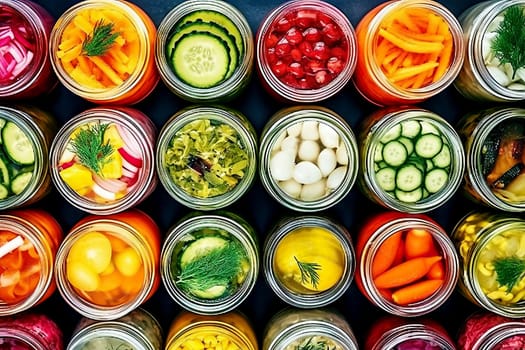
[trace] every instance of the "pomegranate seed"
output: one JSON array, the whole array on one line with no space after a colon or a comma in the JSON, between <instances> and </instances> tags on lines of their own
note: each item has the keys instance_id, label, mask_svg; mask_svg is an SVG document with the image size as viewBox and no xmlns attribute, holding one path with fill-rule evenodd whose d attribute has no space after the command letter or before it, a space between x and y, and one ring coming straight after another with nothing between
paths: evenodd
<instances>
[{"instance_id":1,"label":"pomegranate seed","mask_svg":"<svg viewBox=\"0 0 525 350\"><path fill-rule=\"evenodd\" d=\"M301 64L297 62L292 62L288 67L288 72L296 78L298 79L303 77L305 74L305 73Z\"/></svg>"},{"instance_id":2,"label":"pomegranate seed","mask_svg":"<svg viewBox=\"0 0 525 350\"><path fill-rule=\"evenodd\" d=\"M327 64L327 68L331 73L336 75L340 73L343 70L344 66L344 62L338 58L336 57L332 57L328 60Z\"/></svg>"},{"instance_id":3,"label":"pomegranate seed","mask_svg":"<svg viewBox=\"0 0 525 350\"><path fill-rule=\"evenodd\" d=\"M315 43L313 48L313 52L312 54L315 59L322 60L326 60L328 59L330 54L329 51L330 51L328 47L324 42L320 41Z\"/></svg>"},{"instance_id":4,"label":"pomegranate seed","mask_svg":"<svg viewBox=\"0 0 525 350\"><path fill-rule=\"evenodd\" d=\"M297 82L298 84L298 88L300 89L309 90L307 89L312 89L315 87L316 83L313 77L307 76L302 78Z\"/></svg>"},{"instance_id":5,"label":"pomegranate seed","mask_svg":"<svg viewBox=\"0 0 525 350\"><path fill-rule=\"evenodd\" d=\"M292 74L288 73L281 78L281 81L285 84L292 87L298 87L297 80Z\"/></svg>"},{"instance_id":6,"label":"pomegranate seed","mask_svg":"<svg viewBox=\"0 0 525 350\"><path fill-rule=\"evenodd\" d=\"M278 59L276 53L275 55L275 50L273 47L266 49L266 57L269 63L270 64L274 64L277 60Z\"/></svg>"},{"instance_id":7,"label":"pomegranate seed","mask_svg":"<svg viewBox=\"0 0 525 350\"><path fill-rule=\"evenodd\" d=\"M315 75L315 79L316 83L322 86L328 84L331 80L329 73L323 70L322 71L318 71Z\"/></svg>"},{"instance_id":8,"label":"pomegranate seed","mask_svg":"<svg viewBox=\"0 0 525 350\"><path fill-rule=\"evenodd\" d=\"M313 58L313 46L310 42L306 41L304 41L299 44L298 48L302 53L305 56L311 58Z\"/></svg>"},{"instance_id":9,"label":"pomegranate seed","mask_svg":"<svg viewBox=\"0 0 525 350\"><path fill-rule=\"evenodd\" d=\"M344 59L347 55L347 54L346 50L341 47L337 46L331 49L330 53L332 57L336 57L340 59Z\"/></svg>"},{"instance_id":10,"label":"pomegranate seed","mask_svg":"<svg viewBox=\"0 0 525 350\"><path fill-rule=\"evenodd\" d=\"M293 61L298 62L300 62L303 56L302 52L299 49L295 48L291 50L290 55Z\"/></svg>"},{"instance_id":11,"label":"pomegranate seed","mask_svg":"<svg viewBox=\"0 0 525 350\"><path fill-rule=\"evenodd\" d=\"M292 26L292 22L287 18L285 17L281 17L276 23L274 27L274 30L280 33L283 33L290 29Z\"/></svg>"},{"instance_id":12,"label":"pomegranate seed","mask_svg":"<svg viewBox=\"0 0 525 350\"><path fill-rule=\"evenodd\" d=\"M321 61L317 60L308 60L304 65L307 72L316 74L315 73L317 72L325 69L324 65Z\"/></svg>"},{"instance_id":13,"label":"pomegranate seed","mask_svg":"<svg viewBox=\"0 0 525 350\"><path fill-rule=\"evenodd\" d=\"M319 28L323 28L330 24L333 24L333 22L331 18L327 15L323 13L319 13L317 23L318 21Z\"/></svg>"},{"instance_id":14,"label":"pomegranate seed","mask_svg":"<svg viewBox=\"0 0 525 350\"><path fill-rule=\"evenodd\" d=\"M280 77L287 73L287 66L284 62L279 60L280 61L275 62L271 67L272 72L278 77Z\"/></svg>"},{"instance_id":15,"label":"pomegranate seed","mask_svg":"<svg viewBox=\"0 0 525 350\"><path fill-rule=\"evenodd\" d=\"M301 10L297 12L295 20L295 24L301 29L305 29L314 25L317 21L317 16L318 12L316 11L305 10Z\"/></svg>"},{"instance_id":16,"label":"pomegranate seed","mask_svg":"<svg viewBox=\"0 0 525 350\"><path fill-rule=\"evenodd\" d=\"M278 57L282 57L289 54L292 48L290 44L284 39L283 38L275 47L275 53Z\"/></svg>"},{"instance_id":17,"label":"pomegranate seed","mask_svg":"<svg viewBox=\"0 0 525 350\"><path fill-rule=\"evenodd\" d=\"M312 27L308 28L303 32L304 39L307 41L312 42L317 42L321 40L322 38L321 32L316 28Z\"/></svg>"},{"instance_id":18,"label":"pomegranate seed","mask_svg":"<svg viewBox=\"0 0 525 350\"><path fill-rule=\"evenodd\" d=\"M271 34L266 38L265 43L266 47L271 48L272 48L278 43L279 39L279 37L274 34Z\"/></svg>"},{"instance_id":19,"label":"pomegranate seed","mask_svg":"<svg viewBox=\"0 0 525 350\"><path fill-rule=\"evenodd\" d=\"M330 45L335 43L341 39L342 37L342 33L338 26L334 25L336 24L331 23L324 26L322 31L323 33L323 37L326 43Z\"/></svg>"},{"instance_id":20,"label":"pomegranate seed","mask_svg":"<svg viewBox=\"0 0 525 350\"><path fill-rule=\"evenodd\" d=\"M286 32L285 39L292 45L297 45L301 42L303 41L303 37L301 33L297 28L293 27Z\"/></svg>"}]
</instances>

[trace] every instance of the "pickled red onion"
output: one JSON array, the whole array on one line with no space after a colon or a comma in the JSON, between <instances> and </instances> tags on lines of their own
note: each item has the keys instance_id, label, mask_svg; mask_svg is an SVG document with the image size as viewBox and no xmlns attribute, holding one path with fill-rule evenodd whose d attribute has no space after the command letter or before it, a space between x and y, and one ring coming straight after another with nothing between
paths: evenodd
<instances>
[{"instance_id":1,"label":"pickled red onion","mask_svg":"<svg viewBox=\"0 0 525 350\"><path fill-rule=\"evenodd\" d=\"M34 48L24 35L26 32L25 28L21 27L7 26L2 26L0 29L0 83L4 83L15 80L27 68L34 58Z\"/></svg>"}]
</instances>

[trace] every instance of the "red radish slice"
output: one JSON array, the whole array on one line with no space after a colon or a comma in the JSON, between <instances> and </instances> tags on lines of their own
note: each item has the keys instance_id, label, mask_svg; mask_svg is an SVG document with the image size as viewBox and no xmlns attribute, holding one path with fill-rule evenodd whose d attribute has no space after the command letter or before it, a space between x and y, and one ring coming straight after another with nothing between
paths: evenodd
<instances>
[{"instance_id":1,"label":"red radish slice","mask_svg":"<svg viewBox=\"0 0 525 350\"><path fill-rule=\"evenodd\" d=\"M137 181L138 180L138 176L136 175L131 177L126 176L122 176L120 179L120 181L127 183L128 188L128 192L130 192L131 188Z\"/></svg>"},{"instance_id":2,"label":"red radish slice","mask_svg":"<svg viewBox=\"0 0 525 350\"><path fill-rule=\"evenodd\" d=\"M126 182L121 181L117 179L105 179L97 175L93 176L95 182L101 187L106 190L114 193L121 192L126 190L128 186Z\"/></svg>"},{"instance_id":3,"label":"red radish slice","mask_svg":"<svg viewBox=\"0 0 525 350\"><path fill-rule=\"evenodd\" d=\"M133 171L130 170L124 167L123 166L122 172L122 176L125 177L131 178L137 176L137 172Z\"/></svg>"},{"instance_id":4,"label":"red radish slice","mask_svg":"<svg viewBox=\"0 0 525 350\"><path fill-rule=\"evenodd\" d=\"M59 170L64 170L70 167L76 163L74 159L71 160L63 163L62 162L59 166Z\"/></svg>"},{"instance_id":5,"label":"red radish slice","mask_svg":"<svg viewBox=\"0 0 525 350\"><path fill-rule=\"evenodd\" d=\"M134 156L135 155L130 154L129 150L124 147L120 147L118 150L123 159L132 165L137 168L141 168L142 166L142 159Z\"/></svg>"},{"instance_id":6,"label":"red radish slice","mask_svg":"<svg viewBox=\"0 0 525 350\"><path fill-rule=\"evenodd\" d=\"M124 141L125 147L129 154L130 154L136 158L140 158L142 154L141 149L136 139L129 130L126 129L126 127L116 123L116 128L122 139Z\"/></svg>"},{"instance_id":7,"label":"red radish slice","mask_svg":"<svg viewBox=\"0 0 525 350\"><path fill-rule=\"evenodd\" d=\"M109 191L103 188L96 183L94 183L92 187L93 192L100 197L107 200L111 201L115 201L116 199L116 193Z\"/></svg>"},{"instance_id":8,"label":"red radish slice","mask_svg":"<svg viewBox=\"0 0 525 350\"><path fill-rule=\"evenodd\" d=\"M122 159L123 171L125 170L129 171L134 174L138 173L139 170L140 169L135 166L127 161L123 156Z\"/></svg>"}]
</instances>

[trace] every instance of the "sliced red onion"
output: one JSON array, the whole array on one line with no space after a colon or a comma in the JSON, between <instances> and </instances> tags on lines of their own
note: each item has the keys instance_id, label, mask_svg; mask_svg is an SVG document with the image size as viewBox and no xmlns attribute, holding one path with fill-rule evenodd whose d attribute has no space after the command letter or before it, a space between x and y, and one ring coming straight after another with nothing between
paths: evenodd
<instances>
[{"instance_id":1,"label":"sliced red onion","mask_svg":"<svg viewBox=\"0 0 525 350\"><path fill-rule=\"evenodd\" d=\"M31 63L34 57L34 46L28 39L28 32L24 26L19 23L15 23L15 14L6 20L9 24L0 27L0 82L4 83L15 80Z\"/></svg>"}]
</instances>

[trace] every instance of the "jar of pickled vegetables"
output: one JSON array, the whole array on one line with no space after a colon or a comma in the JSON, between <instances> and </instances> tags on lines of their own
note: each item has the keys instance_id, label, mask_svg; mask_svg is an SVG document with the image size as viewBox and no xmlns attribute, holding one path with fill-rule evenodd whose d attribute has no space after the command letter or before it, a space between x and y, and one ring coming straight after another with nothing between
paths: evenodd
<instances>
[{"instance_id":1,"label":"jar of pickled vegetables","mask_svg":"<svg viewBox=\"0 0 525 350\"><path fill-rule=\"evenodd\" d=\"M436 322L430 319L426 319L408 320L400 317L390 316L386 316L375 321L368 333L363 350L455 350L456 347L454 342L443 327Z\"/></svg>"},{"instance_id":2,"label":"jar of pickled vegetables","mask_svg":"<svg viewBox=\"0 0 525 350\"><path fill-rule=\"evenodd\" d=\"M0 345L2 349L19 350L62 350L64 349L62 332L54 321L46 315L34 313L28 313L10 317L4 317L0 318Z\"/></svg>"},{"instance_id":3,"label":"jar of pickled vegetables","mask_svg":"<svg viewBox=\"0 0 525 350\"><path fill-rule=\"evenodd\" d=\"M356 249L357 260L356 283L362 294L368 298L371 303L390 314L406 317L418 316L429 313L442 305L452 294L459 276L459 259L454 245L443 228L425 214L406 214L388 210L368 218L359 231Z\"/></svg>"},{"instance_id":4,"label":"jar of pickled vegetables","mask_svg":"<svg viewBox=\"0 0 525 350\"><path fill-rule=\"evenodd\" d=\"M80 220L69 232L57 252L55 271L59 291L64 300L76 311L83 316L96 320L113 320L121 317L135 309L150 298L157 291L159 284L160 233L158 227L151 217L136 208L123 212L106 216L90 215Z\"/></svg>"},{"instance_id":5,"label":"jar of pickled vegetables","mask_svg":"<svg viewBox=\"0 0 525 350\"><path fill-rule=\"evenodd\" d=\"M452 83L461 69L465 54L462 28L459 22L447 8L438 2L430 0L394 0L382 3L367 13L361 20L356 28L358 47L356 70L353 77L354 85L364 98L374 104L382 106L418 103L438 94Z\"/></svg>"},{"instance_id":6,"label":"jar of pickled vegetables","mask_svg":"<svg viewBox=\"0 0 525 350\"><path fill-rule=\"evenodd\" d=\"M157 320L148 312L140 308L132 311L128 314L118 319L110 321L97 321L86 318L82 318L79 322L67 346L69 350L133 349L150 350L161 350L163 341L161 328Z\"/></svg>"},{"instance_id":7,"label":"jar of pickled vegetables","mask_svg":"<svg viewBox=\"0 0 525 350\"><path fill-rule=\"evenodd\" d=\"M498 1L486 1L473 5L462 13L459 18L464 31L464 38L466 49L465 59L461 70L454 84L458 91L466 98L484 101L505 102L525 100L525 63L517 53L523 52L525 48L521 32L518 28L525 26L525 0L500 0Z\"/></svg>"},{"instance_id":8,"label":"jar of pickled vegetables","mask_svg":"<svg viewBox=\"0 0 525 350\"><path fill-rule=\"evenodd\" d=\"M458 350L506 350L521 349L525 347L525 319L513 319L487 312L477 312L467 318L460 330L457 343L458 345Z\"/></svg>"},{"instance_id":9,"label":"jar of pickled vegetables","mask_svg":"<svg viewBox=\"0 0 525 350\"><path fill-rule=\"evenodd\" d=\"M410 213L427 212L440 206L450 199L459 187L463 178L465 166L465 155L460 137L447 121L433 112L417 107L388 107L371 114L362 124L359 137L360 151L360 169L358 182L363 193L371 200L387 208Z\"/></svg>"},{"instance_id":10,"label":"jar of pickled vegetables","mask_svg":"<svg viewBox=\"0 0 525 350\"><path fill-rule=\"evenodd\" d=\"M51 176L58 191L70 204L84 211L95 214L111 214L133 207L149 196L154 190L158 181L154 168L154 150L156 138L156 129L150 118L137 109L126 107L95 107L87 110L73 117L62 126L52 143L50 152Z\"/></svg>"},{"instance_id":11,"label":"jar of pickled vegetables","mask_svg":"<svg viewBox=\"0 0 525 350\"><path fill-rule=\"evenodd\" d=\"M156 168L160 181L169 195L182 204L192 209L203 210L219 209L229 205L238 200L252 186L257 167L257 139L255 130L247 118L239 112L230 108L213 106L191 106L178 111L164 124L159 134L156 152Z\"/></svg>"},{"instance_id":12,"label":"jar of pickled vegetables","mask_svg":"<svg viewBox=\"0 0 525 350\"><path fill-rule=\"evenodd\" d=\"M457 127L464 144L466 155L466 165L465 180L463 184L464 192L473 200L489 207L510 212L525 212L525 154L523 145L525 134L525 109L519 108L493 108L467 114L460 121Z\"/></svg>"},{"instance_id":13,"label":"jar of pickled vegetables","mask_svg":"<svg viewBox=\"0 0 525 350\"><path fill-rule=\"evenodd\" d=\"M267 237L264 246L263 272L268 283L277 296L290 305L302 308L313 308L327 305L335 301L342 296L349 287L353 279L355 267L355 256L350 234L343 226L326 217L318 216L300 216L281 219Z\"/></svg>"},{"instance_id":14,"label":"jar of pickled vegetables","mask_svg":"<svg viewBox=\"0 0 525 350\"><path fill-rule=\"evenodd\" d=\"M342 11L328 2L317 0L293 0L282 3L265 16L259 27L256 38L256 64L264 88L273 96L281 100L290 102L307 103L322 101L334 95L343 89L351 78L355 68L357 47L354 29L349 20Z\"/></svg>"},{"instance_id":15,"label":"jar of pickled vegetables","mask_svg":"<svg viewBox=\"0 0 525 350\"><path fill-rule=\"evenodd\" d=\"M169 229L162 248L160 274L165 287L172 299L185 309L198 314L220 314L232 310L243 302L254 288L259 269L259 257L257 237L252 227L242 218L230 212L221 211L207 214L193 212Z\"/></svg>"},{"instance_id":16,"label":"jar of pickled vegetables","mask_svg":"<svg viewBox=\"0 0 525 350\"><path fill-rule=\"evenodd\" d=\"M56 288L53 272L56 254L63 237L62 229L55 219L47 212L37 209L18 209L2 212L0 216L0 316L10 315L24 311L36 305L49 298Z\"/></svg>"},{"instance_id":17,"label":"jar of pickled vegetables","mask_svg":"<svg viewBox=\"0 0 525 350\"><path fill-rule=\"evenodd\" d=\"M173 8L163 19L158 28L158 32L155 58L162 79L168 88L175 94L184 99L195 102L223 102L237 97L246 87L252 75L254 51L253 35L247 20L239 10L227 2L218 0L206 1L184 1Z\"/></svg>"},{"instance_id":18,"label":"jar of pickled vegetables","mask_svg":"<svg viewBox=\"0 0 525 350\"><path fill-rule=\"evenodd\" d=\"M30 0L1 0L0 5L0 99L10 99L31 98L46 93L54 88L57 81L52 69L48 52L49 38L54 21L53 17L41 6Z\"/></svg>"},{"instance_id":19,"label":"jar of pickled vegetables","mask_svg":"<svg viewBox=\"0 0 525 350\"><path fill-rule=\"evenodd\" d=\"M459 290L465 297L475 304L491 312L507 317L516 318L525 317L525 307L523 301L525 297L525 220L508 214L487 212L471 212L458 222L452 234L452 238L459 253L460 263L460 269Z\"/></svg>"},{"instance_id":20,"label":"jar of pickled vegetables","mask_svg":"<svg viewBox=\"0 0 525 350\"><path fill-rule=\"evenodd\" d=\"M69 91L89 101L100 104L113 104L126 105L138 103L149 95L155 87L159 78L155 62L155 50L156 28L154 23L142 9L131 2L106 0L84 0L68 8L57 21L52 30L50 40L50 51L52 66L60 81Z\"/></svg>"},{"instance_id":21,"label":"jar of pickled vegetables","mask_svg":"<svg viewBox=\"0 0 525 350\"><path fill-rule=\"evenodd\" d=\"M165 344L165 350L201 349L220 350L218 349L237 350L258 350L258 345L255 333L251 325L245 315L239 312L233 311L223 314L214 316L194 314L187 311L183 311L175 317L170 326L168 335Z\"/></svg>"},{"instance_id":22,"label":"jar of pickled vegetables","mask_svg":"<svg viewBox=\"0 0 525 350\"><path fill-rule=\"evenodd\" d=\"M347 122L338 114L326 108L317 106L296 106L284 108L275 113L265 126L261 136L259 173L263 186L270 195L281 204L296 211L310 212L326 209L340 202L350 191L357 177L358 165L358 157L357 144L354 134Z\"/></svg>"},{"instance_id":23,"label":"jar of pickled vegetables","mask_svg":"<svg viewBox=\"0 0 525 350\"><path fill-rule=\"evenodd\" d=\"M279 312L271 318L264 332L262 348L264 350L319 349L342 350L358 350L358 344L354 334L349 324L343 316L335 310L322 308L309 310L292 308L288 308Z\"/></svg>"}]
</instances>

